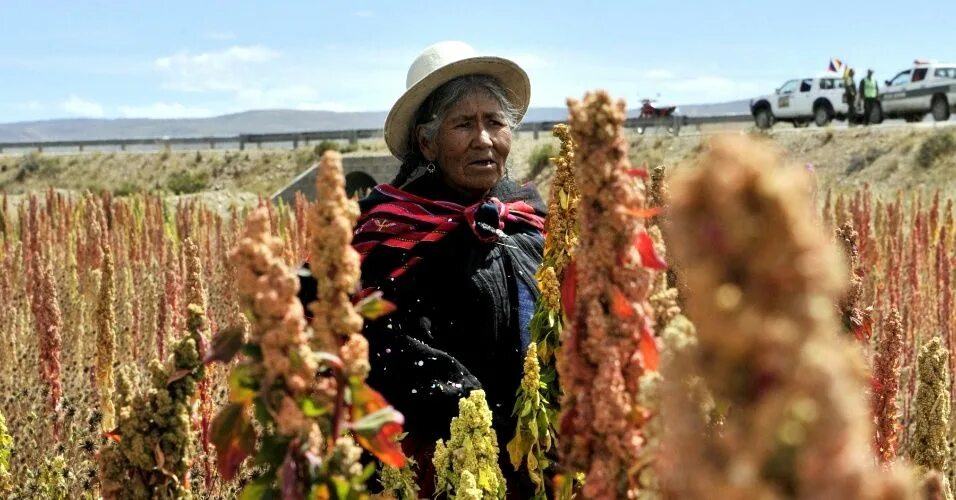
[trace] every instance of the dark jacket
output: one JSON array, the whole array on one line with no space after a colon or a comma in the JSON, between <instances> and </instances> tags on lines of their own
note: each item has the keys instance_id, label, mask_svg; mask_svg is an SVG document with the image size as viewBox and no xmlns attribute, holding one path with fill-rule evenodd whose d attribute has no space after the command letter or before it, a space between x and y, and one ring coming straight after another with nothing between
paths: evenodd
<instances>
[{"instance_id":1,"label":"dark jacket","mask_svg":"<svg viewBox=\"0 0 956 500\"><path fill-rule=\"evenodd\" d=\"M405 251L381 246L368 255L362 265L362 287L383 290L384 298L396 304L398 310L378 320L366 323L364 332L369 342L371 369L368 382L405 416L408 435L402 445L419 460L420 481L426 488L431 481L430 454L437 438L448 439L450 419L458 414L458 401L475 389L484 389L493 414L493 424L502 454L502 471L511 476L505 446L514 432L516 421L511 415L522 373L523 357L530 339L526 328L539 292L534 277L542 258L543 236L539 230L523 225L506 226L507 237L497 243L481 243L466 225L462 225L439 241L415 252L423 260L393 281L387 275L411 256ZM445 185L437 175L427 175L402 188L421 197L467 205L475 203ZM504 179L489 194L504 202L524 200L543 216L546 208L535 190ZM375 202L374 196L359 202L364 214ZM515 488L512 476L508 488Z\"/></svg>"}]
</instances>

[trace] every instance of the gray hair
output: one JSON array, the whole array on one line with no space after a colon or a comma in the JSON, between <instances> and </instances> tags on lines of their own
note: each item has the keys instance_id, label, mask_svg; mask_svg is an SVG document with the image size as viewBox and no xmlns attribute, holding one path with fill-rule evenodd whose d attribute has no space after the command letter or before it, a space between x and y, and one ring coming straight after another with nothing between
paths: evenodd
<instances>
[{"instance_id":1,"label":"gray hair","mask_svg":"<svg viewBox=\"0 0 956 500\"><path fill-rule=\"evenodd\" d=\"M466 75L447 82L434 91L421 106L418 111L409 137L408 152L404 158L398 174L391 182L392 186L400 187L414 179L413 172L423 166L425 162L418 144L419 132L432 143L437 136L438 131L449 110L463 98L478 92L485 92L497 102L504 115L506 124L513 130L518 126L519 110L511 101L506 90L496 78L486 75Z\"/></svg>"},{"instance_id":2,"label":"gray hair","mask_svg":"<svg viewBox=\"0 0 956 500\"><path fill-rule=\"evenodd\" d=\"M506 122L511 129L517 128L519 111L509 98L507 92L495 78L487 75L467 75L452 80L444 84L432 93L419 110L410 140L414 142L412 149L417 149L418 131L431 142L436 138L440 126L450 109L463 98L478 92L485 92L496 101L504 114Z\"/></svg>"}]
</instances>

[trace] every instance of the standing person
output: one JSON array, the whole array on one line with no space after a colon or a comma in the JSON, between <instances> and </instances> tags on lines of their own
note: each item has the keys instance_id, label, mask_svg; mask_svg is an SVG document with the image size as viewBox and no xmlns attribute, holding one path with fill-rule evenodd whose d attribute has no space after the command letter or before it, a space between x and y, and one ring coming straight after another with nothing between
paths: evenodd
<instances>
[{"instance_id":1,"label":"standing person","mask_svg":"<svg viewBox=\"0 0 956 500\"><path fill-rule=\"evenodd\" d=\"M848 68L844 75L844 88L845 92L844 97L848 107L847 117L849 126L852 126L856 124L858 119L857 112L857 94L855 80L854 81L855 72L853 68Z\"/></svg>"},{"instance_id":2,"label":"standing person","mask_svg":"<svg viewBox=\"0 0 956 500\"><path fill-rule=\"evenodd\" d=\"M530 83L526 72L514 62L499 57L479 56L463 42L442 42L427 48L408 69L406 88L388 114L384 129L386 145L402 163L393 182L377 186L361 203L353 245L361 257L362 296L379 291L398 307L393 313L365 324L371 367L368 382L405 416L403 449L418 462L421 496L430 498L435 484L431 460L437 438L448 439L451 418L458 414L458 401L475 389L485 390L499 447L499 463L506 478L509 498L531 498L534 490L526 472L514 472L505 449L517 424L512 414L523 370L523 360L530 341L529 323L539 292L534 276L542 260L545 205L533 186L520 186L505 175L514 130L529 106ZM303 282L302 302L309 303L317 283Z\"/></svg>"},{"instance_id":3,"label":"standing person","mask_svg":"<svg viewBox=\"0 0 956 500\"><path fill-rule=\"evenodd\" d=\"M872 69L868 69L867 76L861 81L859 91L864 100L864 115L863 120L864 124L868 124L873 123L873 112L876 106L879 93L878 85L876 81L873 77L874 73Z\"/></svg>"}]
</instances>

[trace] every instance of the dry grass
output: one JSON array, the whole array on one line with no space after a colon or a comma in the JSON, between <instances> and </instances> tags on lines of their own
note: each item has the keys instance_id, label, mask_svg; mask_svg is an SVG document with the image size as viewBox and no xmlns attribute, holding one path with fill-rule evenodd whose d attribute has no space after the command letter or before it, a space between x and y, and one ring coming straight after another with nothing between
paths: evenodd
<instances>
[{"instance_id":1,"label":"dry grass","mask_svg":"<svg viewBox=\"0 0 956 500\"><path fill-rule=\"evenodd\" d=\"M119 196L139 191L163 191L176 194L203 191L226 191L271 194L318 159L318 145L291 150L274 149L135 152L99 152L68 154L50 154L0 155L0 192L19 193L45 189L49 187L71 190L109 191ZM367 154L384 146L377 143L363 144L361 149L353 154Z\"/></svg>"},{"instance_id":2,"label":"dry grass","mask_svg":"<svg viewBox=\"0 0 956 500\"><path fill-rule=\"evenodd\" d=\"M317 159L313 146L294 150L269 149L238 151L211 150L138 153L126 152L43 155L0 155L0 192L19 193L51 187L72 190L110 191L118 195L144 190L173 192L170 182L176 175L204 179L203 191L270 194L285 184ZM794 133L769 133L754 136L779 148L791 164L799 166L812 163L816 170L822 190L850 191L869 184L876 193L925 188L956 192L956 155L947 147L956 131L951 130L906 128L878 129L853 128ZM639 135L628 129L632 164L683 168L694 165L709 136ZM543 196L547 195L553 173L551 166L534 173L528 163L536 152L558 143L546 131L534 140L530 132L519 132L514 139L508 170L511 177L520 181L530 180L536 183ZM345 155L386 154L384 142L362 143L362 150ZM928 156L932 156L928 167L923 166Z\"/></svg>"},{"instance_id":3,"label":"dry grass","mask_svg":"<svg viewBox=\"0 0 956 500\"><path fill-rule=\"evenodd\" d=\"M942 153L936 156L930 168L922 167L919 150L936 135L954 133L930 129L856 129L827 129L813 132L762 134L758 137L777 148L791 166L803 168L808 163L813 165L817 173L820 189L846 192L861 188L866 183L877 193L892 193L900 189L907 191L920 189L956 192L956 155ZM684 168L696 165L700 152L709 136L685 136L687 137L639 138L632 142L632 163L654 165L663 164L669 167Z\"/></svg>"}]
</instances>

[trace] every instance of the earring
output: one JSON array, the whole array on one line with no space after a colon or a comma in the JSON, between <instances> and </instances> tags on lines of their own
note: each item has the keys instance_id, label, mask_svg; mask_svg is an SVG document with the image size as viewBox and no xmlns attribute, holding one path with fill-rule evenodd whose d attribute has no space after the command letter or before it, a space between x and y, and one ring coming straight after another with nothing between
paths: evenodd
<instances>
[{"instance_id":1,"label":"earring","mask_svg":"<svg viewBox=\"0 0 956 500\"><path fill-rule=\"evenodd\" d=\"M434 163L430 162L426 165L425 169L428 174L432 174L436 172L436 167Z\"/></svg>"}]
</instances>

